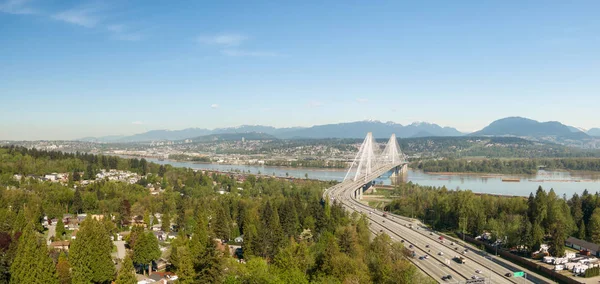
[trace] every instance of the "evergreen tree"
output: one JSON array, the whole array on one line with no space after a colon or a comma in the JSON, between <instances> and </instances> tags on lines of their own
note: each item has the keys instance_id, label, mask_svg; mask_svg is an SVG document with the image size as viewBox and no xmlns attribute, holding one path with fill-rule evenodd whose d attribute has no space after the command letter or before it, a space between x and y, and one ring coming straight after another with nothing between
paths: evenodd
<instances>
[{"instance_id":1,"label":"evergreen tree","mask_svg":"<svg viewBox=\"0 0 600 284\"><path fill-rule=\"evenodd\" d=\"M203 253L195 267L198 279L198 283L220 283L222 278L222 254L217 248L215 241L209 236L205 243L206 245L203 251Z\"/></svg>"},{"instance_id":2,"label":"evergreen tree","mask_svg":"<svg viewBox=\"0 0 600 284\"><path fill-rule=\"evenodd\" d=\"M588 227L589 231L590 238L589 238L592 243L600 243L600 208L596 208L593 212L593 213L589 221Z\"/></svg>"},{"instance_id":3,"label":"evergreen tree","mask_svg":"<svg viewBox=\"0 0 600 284\"><path fill-rule=\"evenodd\" d=\"M81 213L83 210L83 203L80 190L78 189L76 189L73 199L72 210L77 214Z\"/></svg>"},{"instance_id":4,"label":"evergreen tree","mask_svg":"<svg viewBox=\"0 0 600 284\"><path fill-rule=\"evenodd\" d=\"M550 226L550 236L549 251L550 255L557 257L564 257L565 253L564 245L568 235L567 226L565 219L567 217L560 215L558 215Z\"/></svg>"},{"instance_id":5,"label":"evergreen tree","mask_svg":"<svg viewBox=\"0 0 600 284\"><path fill-rule=\"evenodd\" d=\"M533 224L532 231L532 245L533 243L531 250L535 251L539 249L542 243L543 243L544 231L540 224L536 222L537 223Z\"/></svg>"},{"instance_id":6,"label":"evergreen tree","mask_svg":"<svg viewBox=\"0 0 600 284\"><path fill-rule=\"evenodd\" d=\"M145 176L148 172L148 164L145 158L142 158L140 161L140 174Z\"/></svg>"},{"instance_id":7,"label":"evergreen tree","mask_svg":"<svg viewBox=\"0 0 600 284\"><path fill-rule=\"evenodd\" d=\"M128 254L123 261L122 265L117 275L117 280L116 278L115 284L136 284L137 282L136 276L135 273L135 269L130 255Z\"/></svg>"},{"instance_id":8,"label":"evergreen tree","mask_svg":"<svg viewBox=\"0 0 600 284\"><path fill-rule=\"evenodd\" d=\"M214 224L214 230L216 237L221 239L227 241L230 239L231 233L231 227L230 225L231 221L229 217L229 213L225 210L224 206L219 206L216 213L216 216Z\"/></svg>"},{"instance_id":9,"label":"evergreen tree","mask_svg":"<svg viewBox=\"0 0 600 284\"><path fill-rule=\"evenodd\" d=\"M198 214L197 221L190 239L189 244L190 253L196 264L199 259L204 253L207 244L206 243L209 237L207 223L203 214Z\"/></svg>"},{"instance_id":10,"label":"evergreen tree","mask_svg":"<svg viewBox=\"0 0 600 284\"><path fill-rule=\"evenodd\" d=\"M168 211L163 214L161 222L161 230L167 233L170 231L170 221L171 217Z\"/></svg>"},{"instance_id":11,"label":"evergreen tree","mask_svg":"<svg viewBox=\"0 0 600 284\"><path fill-rule=\"evenodd\" d=\"M164 177L164 175L166 172L166 167L164 165L160 165L158 172L159 177Z\"/></svg>"},{"instance_id":12,"label":"evergreen tree","mask_svg":"<svg viewBox=\"0 0 600 284\"><path fill-rule=\"evenodd\" d=\"M184 246L179 248L176 252L178 261L177 271L178 279L179 283L184 284L191 284L196 283L196 273L194 269L194 265L192 257L188 248Z\"/></svg>"},{"instance_id":13,"label":"evergreen tree","mask_svg":"<svg viewBox=\"0 0 600 284\"><path fill-rule=\"evenodd\" d=\"M60 239L63 239L65 234L66 234L65 227L61 217L59 217L57 222L56 224L56 228L55 233L56 231L56 237Z\"/></svg>"},{"instance_id":14,"label":"evergreen tree","mask_svg":"<svg viewBox=\"0 0 600 284\"><path fill-rule=\"evenodd\" d=\"M10 270L11 275L10 284L47 284L59 284L55 265L49 256L45 242L37 234L32 228L30 223L24 230L19 239L15 257L12 263Z\"/></svg>"},{"instance_id":15,"label":"evergreen tree","mask_svg":"<svg viewBox=\"0 0 600 284\"><path fill-rule=\"evenodd\" d=\"M17 213L17 215L12 225L12 227L13 233L22 232L25 228L27 224L26 218L25 215L25 211L26 210L22 209Z\"/></svg>"},{"instance_id":16,"label":"evergreen tree","mask_svg":"<svg viewBox=\"0 0 600 284\"><path fill-rule=\"evenodd\" d=\"M119 209L119 214L121 226L130 222L131 214L131 205L129 201L130 200L125 199L123 201L122 199Z\"/></svg>"},{"instance_id":17,"label":"evergreen tree","mask_svg":"<svg viewBox=\"0 0 600 284\"><path fill-rule=\"evenodd\" d=\"M152 222L150 218L150 215L147 210L144 215L144 222L146 226L146 228L151 228L152 224Z\"/></svg>"},{"instance_id":18,"label":"evergreen tree","mask_svg":"<svg viewBox=\"0 0 600 284\"><path fill-rule=\"evenodd\" d=\"M71 282L71 277L70 266L66 256L64 252L61 252L57 263L56 268L58 276L59 283L62 284L70 284Z\"/></svg>"},{"instance_id":19,"label":"evergreen tree","mask_svg":"<svg viewBox=\"0 0 600 284\"><path fill-rule=\"evenodd\" d=\"M180 265L180 261L179 256L181 255L177 252L183 248L188 249L188 253L189 253L188 244L189 241L187 236L182 232L184 231L179 231L177 236L173 242L172 241L171 246L170 261L171 263L175 269L179 269Z\"/></svg>"},{"instance_id":20,"label":"evergreen tree","mask_svg":"<svg viewBox=\"0 0 600 284\"><path fill-rule=\"evenodd\" d=\"M587 240L586 228L585 223L581 220L578 227L579 227L577 237L578 235L578 238L583 240Z\"/></svg>"},{"instance_id":21,"label":"evergreen tree","mask_svg":"<svg viewBox=\"0 0 600 284\"><path fill-rule=\"evenodd\" d=\"M94 180L95 178L95 173L92 164L90 164L92 163L88 164L86 172L84 173L85 175L85 179L88 180Z\"/></svg>"},{"instance_id":22,"label":"evergreen tree","mask_svg":"<svg viewBox=\"0 0 600 284\"><path fill-rule=\"evenodd\" d=\"M161 257L161 253L157 239L152 232L146 232L139 236L135 242L133 246L133 261L138 264L149 264L148 273L150 274L152 266L152 261L156 260Z\"/></svg>"},{"instance_id":23,"label":"evergreen tree","mask_svg":"<svg viewBox=\"0 0 600 284\"><path fill-rule=\"evenodd\" d=\"M73 282L77 284L82 283L103 283L112 280L115 273L114 266L111 255L113 244L105 227L100 221L88 217L87 219L83 221L78 232L77 237L72 243L69 254L69 258L72 269L72 276Z\"/></svg>"},{"instance_id":24,"label":"evergreen tree","mask_svg":"<svg viewBox=\"0 0 600 284\"><path fill-rule=\"evenodd\" d=\"M276 208L272 206L270 201L267 201L262 211L261 215L261 219L262 225L259 232L263 247L262 246L261 255L267 257L271 259L276 255L280 247L284 244L285 240L281 227L277 210Z\"/></svg>"},{"instance_id":25,"label":"evergreen tree","mask_svg":"<svg viewBox=\"0 0 600 284\"><path fill-rule=\"evenodd\" d=\"M299 230L300 226L297 212L294 203L292 199L287 199L280 208L279 213L282 228L283 232L286 237L292 236L296 236Z\"/></svg>"}]
</instances>

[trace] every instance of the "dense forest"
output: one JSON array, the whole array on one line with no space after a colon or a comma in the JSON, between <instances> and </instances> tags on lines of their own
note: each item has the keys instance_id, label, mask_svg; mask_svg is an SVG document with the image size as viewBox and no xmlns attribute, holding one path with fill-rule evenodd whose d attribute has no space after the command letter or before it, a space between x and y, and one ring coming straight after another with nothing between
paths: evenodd
<instances>
[{"instance_id":1,"label":"dense forest","mask_svg":"<svg viewBox=\"0 0 600 284\"><path fill-rule=\"evenodd\" d=\"M600 194L588 194L587 190L580 196L576 193L569 199L565 196L557 196L551 188L547 193L541 186L527 198L523 197L509 197L486 195L477 195L470 191L456 190L450 190L443 188L425 187L410 183L406 183L397 187L390 195L397 196L386 209L401 215L419 218L439 230L462 231L474 236L480 235L484 232L490 232L495 240L502 240L505 247L529 252L537 250L542 243L550 244L551 248L551 254L560 256L564 254L564 242L569 235L596 243L600 243Z\"/></svg>"},{"instance_id":2,"label":"dense forest","mask_svg":"<svg viewBox=\"0 0 600 284\"><path fill-rule=\"evenodd\" d=\"M0 283L136 283L133 271L144 274L152 262L162 257L170 263L167 269L178 274L178 283L419 283L428 282L407 259L404 248L382 233L371 240L367 218L357 214L349 215L337 204L331 204L321 199L322 191L332 184L307 180L291 181L280 179L249 176L242 179L228 175L205 174L188 169L161 166L141 160L32 150L23 148L0 148ZM44 237L48 232L42 225L43 216L58 217L56 240L66 239L70 233L61 228L63 213L89 213L80 226L76 237L67 253L48 248ZM136 172L144 176L140 184L99 180L86 186L74 180L74 175L89 176L88 170L93 172L107 168ZM111 256L113 245L109 238L120 232L127 232L128 255L116 269ZM43 182L31 179L14 180L13 174L40 175L53 172L70 172L69 183ZM159 241L148 227L156 220L161 216L163 231L176 233L177 237L169 242ZM242 251L232 257L216 239L228 242L239 236L243 236ZM160 186L163 190L159 195L151 195L146 183ZM131 226L131 219L143 220L143 226ZM90 214L102 214L102 219L89 218Z\"/></svg>"},{"instance_id":3,"label":"dense forest","mask_svg":"<svg viewBox=\"0 0 600 284\"><path fill-rule=\"evenodd\" d=\"M486 173L517 174L535 174L539 168L550 170L567 170L590 171L600 171L600 159L594 158L560 158L550 159L545 159L450 159L432 160L418 161L411 164L413 168L429 172L463 172Z\"/></svg>"}]
</instances>

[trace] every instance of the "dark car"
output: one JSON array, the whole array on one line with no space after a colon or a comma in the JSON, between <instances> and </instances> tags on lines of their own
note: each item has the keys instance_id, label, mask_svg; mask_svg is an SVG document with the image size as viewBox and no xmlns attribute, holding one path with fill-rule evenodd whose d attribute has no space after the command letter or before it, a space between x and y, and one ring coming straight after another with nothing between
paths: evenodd
<instances>
[{"instance_id":1,"label":"dark car","mask_svg":"<svg viewBox=\"0 0 600 284\"><path fill-rule=\"evenodd\" d=\"M513 275L513 274L509 272L504 275L507 277L512 277Z\"/></svg>"},{"instance_id":2,"label":"dark car","mask_svg":"<svg viewBox=\"0 0 600 284\"><path fill-rule=\"evenodd\" d=\"M449 280L452 279L452 275L448 275L445 277Z\"/></svg>"}]
</instances>

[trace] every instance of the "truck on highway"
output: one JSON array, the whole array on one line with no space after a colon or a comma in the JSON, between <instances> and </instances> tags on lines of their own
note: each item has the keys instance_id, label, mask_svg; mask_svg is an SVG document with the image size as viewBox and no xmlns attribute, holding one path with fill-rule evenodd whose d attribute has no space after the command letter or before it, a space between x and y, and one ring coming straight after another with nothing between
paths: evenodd
<instances>
[{"instance_id":1,"label":"truck on highway","mask_svg":"<svg viewBox=\"0 0 600 284\"><path fill-rule=\"evenodd\" d=\"M457 262L461 264L462 264L466 263L466 259L464 257L460 256L456 256L455 255L454 260Z\"/></svg>"}]
</instances>

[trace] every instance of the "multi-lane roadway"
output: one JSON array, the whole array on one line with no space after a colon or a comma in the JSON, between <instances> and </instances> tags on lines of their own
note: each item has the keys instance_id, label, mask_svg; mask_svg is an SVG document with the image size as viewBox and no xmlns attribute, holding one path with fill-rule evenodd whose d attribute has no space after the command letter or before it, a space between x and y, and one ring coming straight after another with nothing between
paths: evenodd
<instances>
[{"instance_id":1,"label":"multi-lane roadway","mask_svg":"<svg viewBox=\"0 0 600 284\"><path fill-rule=\"evenodd\" d=\"M411 260L417 267L440 283L455 283L459 282L484 283L534 283L524 278L507 277L507 273L512 275L512 271L484 257L482 252L476 253L472 248L463 246L448 240L440 240L440 235L420 226L419 223L403 217L391 214L385 214L361 203L351 197L352 192L362 186L364 182L347 180L325 191L328 197L337 200L348 210L365 214L369 218L371 231L376 233L387 233L393 240L403 242L406 248L415 252L415 257ZM460 263L454 259L459 256L465 259L465 263ZM372 175L374 177L381 171L374 171ZM538 283L545 281L534 281ZM449 274L452 278L448 279Z\"/></svg>"}]
</instances>

